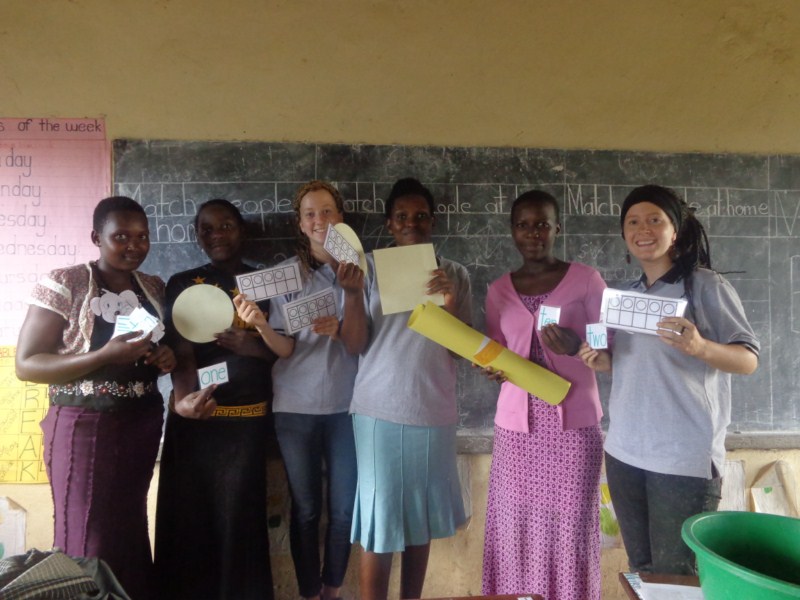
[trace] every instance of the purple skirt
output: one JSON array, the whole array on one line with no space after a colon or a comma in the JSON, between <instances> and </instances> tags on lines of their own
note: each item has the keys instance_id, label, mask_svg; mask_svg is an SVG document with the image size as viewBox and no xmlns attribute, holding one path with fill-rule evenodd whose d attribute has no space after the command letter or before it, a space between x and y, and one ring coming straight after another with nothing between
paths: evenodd
<instances>
[{"instance_id":1,"label":"purple skirt","mask_svg":"<svg viewBox=\"0 0 800 600\"><path fill-rule=\"evenodd\" d=\"M540 593L546 600L600 600L601 590L599 510L599 481L602 458L602 435L599 426L563 431L557 408L529 395L529 433L510 431L496 425L490 477L485 534L483 572L483 595Z\"/></svg>"},{"instance_id":2,"label":"purple skirt","mask_svg":"<svg viewBox=\"0 0 800 600\"><path fill-rule=\"evenodd\" d=\"M79 407L51 406L41 425L44 435L44 459L52 491L55 513L54 546L73 556L98 557L106 561L132 600L153 598L153 567L147 520L147 494L152 477L162 429L163 409L158 406L137 410L101 412Z\"/></svg>"}]
</instances>

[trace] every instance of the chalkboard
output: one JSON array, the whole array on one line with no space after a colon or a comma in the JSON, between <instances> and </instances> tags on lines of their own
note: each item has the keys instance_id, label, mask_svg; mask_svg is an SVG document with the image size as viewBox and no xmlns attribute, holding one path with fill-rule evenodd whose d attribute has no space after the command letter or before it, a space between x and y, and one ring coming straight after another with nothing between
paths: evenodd
<instances>
[{"instance_id":1,"label":"chalkboard","mask_svg":"<svg viewBox=\"0 0 800 600\"><path fill-rule=\"evenodd\" d=\"M713 263L736 287L763 347L756 375L734 378L732 432L800 433L800 156L772 156L505 148L428 147L247 142L114 141L115 193L132 196L143 205L150 219L152 246L144 270L164 277L205 262L196 244L192 223L197 205L213 197L224 197L239 205L251 228L248 260L267 267L293 253L292 196L299 185L316 177L334 182L346 197L347 221L358 232L367 250L385 246L391 240L384 229L383 202L396 178L414 175L432 189L438 204L434 242L439 253L468 267L474 288L474 323L483 327L483 304L488 283L521 263L509 235L509 206L524 189L539 188L551 191L562 204L562 232L557 243L557 254L564 259L583 262L597 268L611 287L639 276L639 269L625 262L625 247L619 233L619 212L624 197L633 187L650 182L673 187L694 206L709 235ZM462 363L458 385L461 435L491 432L497 388ZM601 390L606 398L610 380L601 376Z\"/></svg>"}]
</instances>

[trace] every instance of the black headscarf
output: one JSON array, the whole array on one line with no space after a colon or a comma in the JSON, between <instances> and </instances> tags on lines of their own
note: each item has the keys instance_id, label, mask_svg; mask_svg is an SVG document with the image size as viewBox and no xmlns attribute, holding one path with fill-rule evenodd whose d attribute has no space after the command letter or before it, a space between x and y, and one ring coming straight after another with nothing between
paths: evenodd
<instances>
[{"instance_id":1,"label":"black headscarf","mask_svg":"<svg viewBox=\"0 0 800 600\"><path fill-rule=\"evenodd\" d=\"M638 187L631 191L623 202L620 218L621 227L623 227L626 214L633 205L643 202L649 202L659 207L669 217L676 231L676 238L670 253L677 275L676 280L683 279L687 298L692 302L690 281L692 273L700 267L711 269L710 250L706 233L701 223L694 215L694 210L672 189L657 185L650 184Z\"/></svg>"}]
</instances>

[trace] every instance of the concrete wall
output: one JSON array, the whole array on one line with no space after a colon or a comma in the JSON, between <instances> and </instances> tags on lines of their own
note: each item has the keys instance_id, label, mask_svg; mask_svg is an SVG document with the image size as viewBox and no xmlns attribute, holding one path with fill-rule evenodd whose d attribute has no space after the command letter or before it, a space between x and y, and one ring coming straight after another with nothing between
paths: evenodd
<instances>
[{"instance_id":1,"label":"concrete wall","mask_svg":"<svg viewBox=\"0 0 800 600\"><path fill-rule=\"evenodd\" d=\"M798 152L800 77L800 5L792 0L659 0L559 0L237 0L231 3L214 0L88 0L45 2L5 0L0 4L0 49L2 53L0 111L5 116L106 116L109 137L483 145L694 151Z\"/></svg>"},{"instance_id":2,"label":"concrete wall","mask_svg":"<svg viewBox=\"0 0 800 600\"><path fill-rule=\"evenodd\" d=\"M800 153L800 77L800 4L791 0L660 0L541 1L537 0L238 0L229 3L212 0L85 0L40 2L4 0L0 7L0 116L105 117L109 138L219 139L453 145L484 145L672 151ZM426 596L478 593L489 455L470 455L467 460L474 516L468 527L453 539L434 543ZM52 515L48 487L4 485L1 491L29 509L28 544L44 548L51 544ZM788 458L798 473L800 450L736 450L730 457L745 459L749 475L777 457ZM621 550L603 553L605 598L622 598L615 575L625 562ZM289 557L278 539L275 565L282 597L293 596ZM271 465L275 504L285 503L279 465Z\"/></svg>"}]
</instances>

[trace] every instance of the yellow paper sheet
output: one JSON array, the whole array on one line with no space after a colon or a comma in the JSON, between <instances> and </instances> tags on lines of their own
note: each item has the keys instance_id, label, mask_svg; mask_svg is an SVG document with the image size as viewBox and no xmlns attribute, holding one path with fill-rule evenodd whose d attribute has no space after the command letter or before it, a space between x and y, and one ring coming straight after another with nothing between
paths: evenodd
<instances>
[{"instance_id":1,"label":"yellow paper sheet","mask_svg":"<svg viewBox=\"0 0 800 600\"><path fill-rule=\"evenodd\" d=\"M509 350L478 332L444 310L429 302L415 308L408 321L408 327L461 356L482 366L502 371L510 382L551 404L556 405L562 402L569 390L571 383L563 378Z\"/></svg>"},{"instance_id":2,"label":"yellow paper sheet","mask_svg":"<svg viewBox=\"0 0 800 600\"><path fill-rule=\"evenodd\" d=\"M427 295L425 291L428 283L432 277L432 272L438 268L433 244L417 244L408 246L396 247L375 250L373 253L383 315L393 314L412 310L421 303L428 301L440 306L444 304L443 294Z\"/></svg>"}]
</instances>

